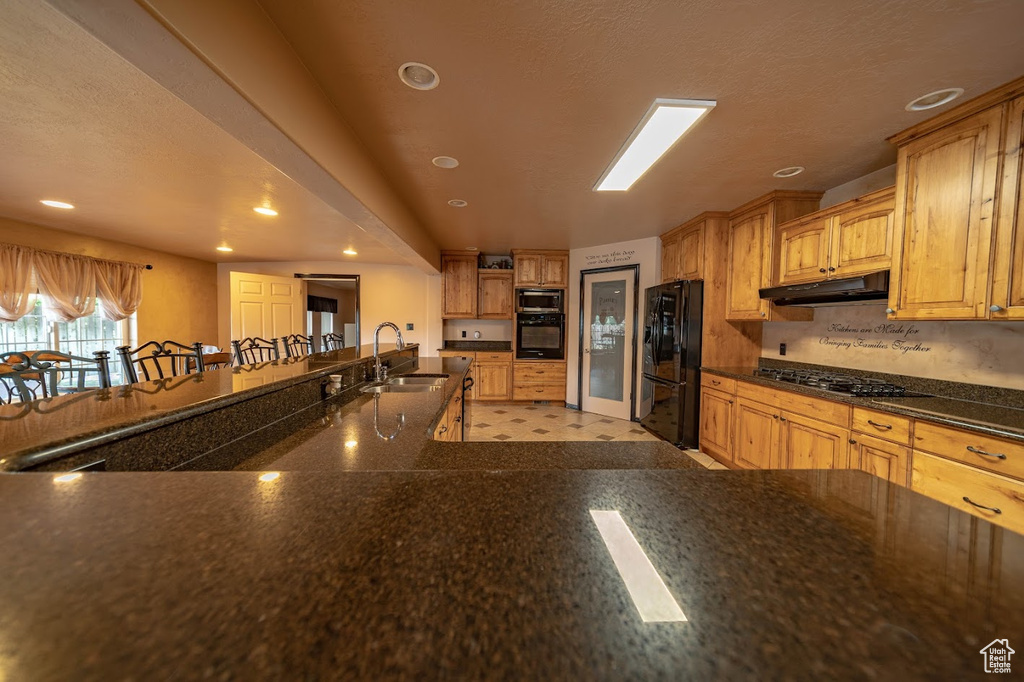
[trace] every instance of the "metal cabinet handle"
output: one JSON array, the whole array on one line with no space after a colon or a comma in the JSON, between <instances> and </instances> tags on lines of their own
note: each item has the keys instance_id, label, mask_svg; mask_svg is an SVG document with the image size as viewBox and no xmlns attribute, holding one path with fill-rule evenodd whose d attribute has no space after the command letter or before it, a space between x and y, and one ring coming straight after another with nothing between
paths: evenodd
<instances>
[{"instance_id":1,"label":"metal cabinet handle","mask_svg":"<svg viewBox=\"0 0 1024 682\"><path fill-rule=\"evenodd\" d=\"M827 272L825 268L819 268L819 272L821 273L825 273Z\"/></svg>"},{"instance_id":2,"label":"metal cabinet handle","mask_svg":"<svg viewBox=\"0 0 1024 682\"><path fill-rule=\"evenodd\" d=\"M439 434L442 434L448 431L448 429L447 424L440 429Z\"/></svg>"},{"instance_id":3,"label":"metal cabinet handle","mask_svg":"<svg viewBox=\"0 0 1024 682\"><path fill-rule=\"evenodd\" d=\"M774 415L773 416L774 419L778 419L780 418L779 415L776 414Z\"/></svg>"},{"instance_id":4,"label":"metal cabinet handle","mask_svg":"<svg viewBox=\"0 0 1024 682\"><path fill-rule=\"evenodd\" d=\"M457 423L461 422L462 421L462 417L461 416L457 416L454 421Z\"/></svg>"},{"instance_id":5,"label":"metal cabinet handle","mask_svg":"<svg viewBox=\"0 0 1024 682\"><path fill-rule=\"evenodd\" d=\"M990 311L993 312L999 312L1003 310L1002 306L997 305L994 305L990 306Z\"/></svg>"},{"instance_id":6,"label":"metal cabinet handle","mask_svg":"<svg viewBox=\"0 0 1024 682\"><path fill-rule=\"evenodd\" d=\"M850 439L849 442L849 444L853 445L857 444L857 441L853 439Z\"/></svg>"},{"instance_id":7,"label":"metal cabinet handle","mask_svg":"<svg viewBox=\"0 0 1024 682\"><path fill-rule=\"evenodd\" d=\"M837 270L836 269L835 267L829 267L828 270L829 272L833 272Z\"/></svg>"},{"instance_id":8,"label":"metal cabinet handle","mask_svg":"<svg viewBox=\"0 0 1024 682\"><path fill-rule=\"evenodd\" d=\"M781 417L780 415L779 419L783 422L787 421L785 417Z\"/></svg>"},{"instance_id":9,"label":"metal cabinet handle","mask_svg":"<svg viewBox=\"0 0 1024 682\"><path fill-rule=\"evenodd\" d=\"M541 370L542 371L536 371L535 373L539 375L544 374L545 372Z\"/></svg>"},{"instance_id":10,"label":"metal cabinet handle","mask_svg":"<svg viewBox=\"0 0 1024 682\"><path fill-rule=\"evenodd\" d=\"M711 380L711 383L716 386L721 384L721 382L716 380Z\"/></svg>"},{"instance_id":11,"label":"metal cabinet handle","mask_svg":"<svg viewBox=\"0 0 1024 682\"><path fill-rule=\"evenodd\" d=\"M766 317L766 313L764 312L760 312L760 316L762 317Z\"/></svg>"},{"instance_id":12,"label":"metal cabinet handle","mask_svg":"<svg viewBox=\"0 0 1024 682\"><path fill-rule=\"evenodd\" d=\"M998 459L1003 460L1007 459L1007 455L1000 453L991 453L972 446L967 446L966 449L973 453Z\"/></svg>"},{"instance_id":13,"label":"metal cabinet handle","mask_svg":"<svg viewBox=\"0 0 1024 682\"><path fill-rule=\"evenodd\" d=\"M867 420L869 424L878 428L882 428L888 430L890 430L894 427L891 425L877 423L869 419Z\"/></svg>"},{"instance_id":14,"label":"metal cabinet handle","mask_svg":"<svg viewBox=\"0 0 1024 682\"><path fill-rule=\"evenodd\" d=\"M978 508L993 512L997 514L1002 514L1001 510L998 508L989 507L984 505L979 504L971 500L968 496L963 496L962 500Z\"/></svg>"}]
</instances>

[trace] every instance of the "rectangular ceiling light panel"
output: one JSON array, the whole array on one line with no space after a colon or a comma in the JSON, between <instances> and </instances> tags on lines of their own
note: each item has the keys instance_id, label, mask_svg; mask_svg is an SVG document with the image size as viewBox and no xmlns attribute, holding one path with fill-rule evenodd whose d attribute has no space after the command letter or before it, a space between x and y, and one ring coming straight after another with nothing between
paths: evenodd
<instances>
[{"instance_id":1,"label":"rectangular ceiling light panel","mask_svg":"<svg viewBox=\"0 0 1024 682\"><path fill-rule=\"evenodd\" d=\"M682 100L657 98L594 187L595 191L626 191L641 177L690 129L716 105L716 100Z\"/></svg>"},{"instance_id":2,"label":"rectangular ceiling light panel","mask_svg":"<svg viewBox=\"0 0 1024 682\"><path fill-rule=\"evenodd\" d=\"M618 511L600 510L589 510L619 573L644 622L686 622L686 617Z\"/></svg>"}]
</instances>

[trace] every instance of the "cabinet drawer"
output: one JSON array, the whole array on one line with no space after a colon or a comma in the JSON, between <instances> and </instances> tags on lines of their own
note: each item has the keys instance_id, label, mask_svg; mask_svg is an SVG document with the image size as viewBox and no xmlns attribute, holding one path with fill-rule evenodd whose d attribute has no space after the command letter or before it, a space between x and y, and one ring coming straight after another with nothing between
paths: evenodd
<instances>
[{"instance_id":1,"label":"cabinet drawer","mask_svg":"<svg viewBox=\"0 0 1024 682\"><path fill-rule=\"evenodd\" d=\"M736 391L738 396L761 402L784 411L788 414L802 415L848 429L850 424L851 406L843 403L817 398L785 389L774 389L747 382L738 381Z\"/></svg>"},{"instance_id":2,"label":"cabinet drawer","mask_svg":"<svg viewBox=\"0 0 1024 682\"><path fill-rule=\"evenodd\" d=\"M886 413L879 412L859 407L854 407L852 413L852 430L871 435L880 438L905 445L911 445L911 431L912 419Z\"/></svg>"},{"instance_id":3,"label":"cabinet drawer","mask_svg":"<svg viewBox=\"0 0 1024 682\"><path fill-rule=\"evenodd\" d=\"M565 401L565 384L515 383L513 389L513 400L520 400Z\"/></svg>"},{"instance_id":4,"label":"cabinet drawer","mask_svg":"<svg viewBox=\"0 0 1024 682\"><path fill-rule=\"evenodd\" d=\"M1024 533L1024 485L1020 482L915 450L913 457L912 489L920 493L1019 533ZM985 510L980 505L1000 511Z\"/></svg>"},{"instance_id":5,"label":"cabinet drawer","mask_svg":"<svg viewBox=\"0 0 1024 682\"><path fill-rule=\"evenodd\" d=\"M711 374L702 374L702 387L731 394L735 394L737 389L737 384L735 379L725 377Z\"/></svg>"},{"instance_id":6,"label":"cabinet drawer","mask_svg":"<svg viewBox=\"0 0 1024 682\"><path fill-rule=\"evenodd\" d=\"M476 358L476 353L471 351L445 350L441 350L439 353L439 357L446 358L458 357L459 358L467 358L473 360Z\"/></svg>"},{"instance_id":7,"label":"cabinet drawer","mask_svg":"<svg viewBox=\"0 0 1024 682\"><path fill-rule=\"evenodd\" d=\"M529 363L518 363L514 363L514 384L539 383L560 383L564 385L566 378L566 367L564 363L547 363L543 362Z\"/></svg>"},{"instance_id":8,"label":"cabinet drawer","mask_svg":"<svg viewBox=\"0 0 1024 682\"><path fill-rule=\"evenodd\" d=\"M963 462L971 466L980 468L1007 476L1024 479L1024 444L933 424L920 419L916 421L914 432L914 448Z\"/></svg>"},{"instance_id":9,"label":"cabinet drawer","mask_svg":"<svg viewBox=\"0 0 1024 682\"><path fill-rule=\"evenodd\" d=\"M476 352L476 360L479 362L512 362L512 352Z\"/></svg>"}]
</instances>

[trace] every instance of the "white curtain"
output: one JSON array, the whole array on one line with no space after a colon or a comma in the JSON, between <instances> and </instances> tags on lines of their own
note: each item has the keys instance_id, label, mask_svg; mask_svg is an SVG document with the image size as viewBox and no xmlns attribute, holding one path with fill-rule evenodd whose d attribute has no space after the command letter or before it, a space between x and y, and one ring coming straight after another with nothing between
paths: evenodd
<instances>
[{"instance_id":1,"label":"white curtain","mask_svg":"<svg viewBox=\"0 0 1024 682\"><path fill-rule=\"evenodd\" d=\"M65 322L91 315L95 308L97 286L95 260L91 258L66 254L38 251L35 255L35 267L40 291L48 296L51 307L47 309L60 320Z\"/></svg>"},{"instance_id":2,"label":"white curtain","mask_svg":"<svg viewBox=\"0 0 1024 682\"><path fill-rule=\"evenodd\" d=\"M128 317L136 311L142 299L142 271L144 266L138 264L97 260L95 264L95 272L98 295L103 304L102 308L103 316L112 321L119 321Z\"/></svg>"},{"instance_id":3,"label":"white curtain","mask_svg":"<svg viewBox=\"0 0 1024 682\"><path fill-rule=\"evenodd\" d=\"M0 321L14 322L20 319L33 307L33 296L35 285L32 277L35 251L23 246L0 244Z\"/></svg>"}]
</instances>

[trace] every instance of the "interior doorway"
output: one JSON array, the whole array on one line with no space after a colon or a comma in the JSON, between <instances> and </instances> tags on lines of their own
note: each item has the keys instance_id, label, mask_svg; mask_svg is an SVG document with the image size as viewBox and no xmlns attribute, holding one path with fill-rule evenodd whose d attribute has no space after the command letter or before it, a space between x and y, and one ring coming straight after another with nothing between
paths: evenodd
<instances>
[{"instance_id":1,"label":"interior doorway","mask_svg":"<svg viewBox=\"0 0 1024 682\"><path fill-rule=\"evenodd\" d=\"M314 353L327 350L324 337L329 334L333 334L332 339L345 348L360 345L360 279L358 275L314 274L298 274L294 277L305 280L307 297L306 304L305 334L312 338Z\"/></svg>"},{"instance_id":2,"label":"interior doorway","mask_svg":"<svg viewBox=\"0 0 1024 682\"><path fill-rule=\"evenodd\" d=\"M581 272L580 306L580 361L579 393L581 410L620 419L631 420L635 411L638 289L639 285L639 265L591 270Z\"/></svg>"}]
</instances>

